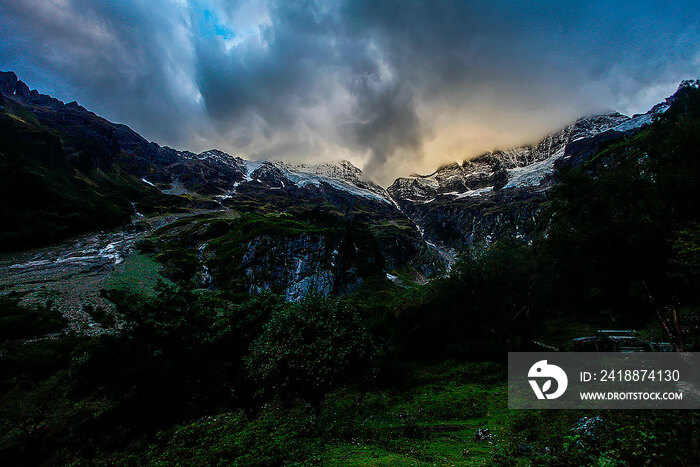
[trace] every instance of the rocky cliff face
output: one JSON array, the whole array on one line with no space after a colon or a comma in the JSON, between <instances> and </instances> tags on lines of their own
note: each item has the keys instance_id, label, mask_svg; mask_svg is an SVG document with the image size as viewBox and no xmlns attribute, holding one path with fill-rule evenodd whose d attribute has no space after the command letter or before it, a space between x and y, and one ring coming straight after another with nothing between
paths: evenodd
<instances>
[{"instance_id":1,"label":"rocky cliff face","mask_svg":"<svg viewBox=\"0 0 700 467\"><path fill-rule=\"evenodd\" d=\"M296 301L310 293L316 293L327 295L353 292L360 284L362 279L355 261L351 258L345 258L339 252L345 246L342 239L334 239L321 235L302 234L298 236L282 240L269 236L261 236L248 243L241 262L246 278L248 292L274 291L281 292L288 300ZM382 259L370 256L364 260L370 265ZM356 248L357 244L349 247Z\"/></svg>"},{"instance_id":2,"label":"rocky cliff face","mask_svg":"<svg viewBox=\"0 0 700 467\"><path fill-rule=\"evenodd\" d=\"M402 217L385 217L360 221L315 209L294 215L273 211L265 212L256 209L246 212L231 210L216 211L186 218L160 229L143 242L142 249L154 255L165 267L165 272L172 280L190 282L193 286L222 289L237 293L252 293L271 292L283 295L290 300L297 300L313 292L324 294L342 294L355 292L369 277L385 281L402 274L410 280L422 280L444 272L444 262L421 238L417 230Z\"/></svg>"}]
</instances>

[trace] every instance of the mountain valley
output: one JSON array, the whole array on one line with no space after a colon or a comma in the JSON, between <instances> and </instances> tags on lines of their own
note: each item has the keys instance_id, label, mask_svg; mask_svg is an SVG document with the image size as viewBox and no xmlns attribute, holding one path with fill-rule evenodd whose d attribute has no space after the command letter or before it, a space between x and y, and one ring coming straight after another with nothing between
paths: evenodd
<instances>
[{"instance_id":1,"label":"mountain valley","mask_svg":"<svg viewBox=\"0 0 700 467\"><path fill-rule=\"evenodd\" d=\"M12 73L0 73L0 323L1 345L0 464L19 465L690 465L699 455L696 411L510 410L507 405L506 356L509 351L575 351L575 338L596 338L603 330L625 329L641 342L655 342L677 351L695 351L700 340L700 81L684 81L676 93L646 113L629 117L616 113L581 118L530 146L491 152L420 175L399 178L384 189L348 161L300 164L269 160L252 161L214 149L197 154L151 143L124 125L111 123L73 102L66 104L31 89Z\"/></svg>"}]
</instances>

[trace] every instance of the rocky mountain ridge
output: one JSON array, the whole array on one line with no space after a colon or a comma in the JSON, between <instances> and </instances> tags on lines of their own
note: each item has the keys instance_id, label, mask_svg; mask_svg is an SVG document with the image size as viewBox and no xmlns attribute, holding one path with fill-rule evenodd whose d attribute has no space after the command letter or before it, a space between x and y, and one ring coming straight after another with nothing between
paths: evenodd
<instances>
[{"instance_id":1,"label":"rocky mountain ridge","mask_svg":"<svg viewBox=\"0 0 700 467\"><path fill-rule=\"evenodd\" d=\"M575 122L546 136L536 144L489 152L463 162L444 165L431 174L397 178L387 190L396 201L429 202L437 196L447 195L461 198L485 195L492 190L507 188L536 187L543 184L554 171L555 167L575 157L583 143L605 134L605 140L612 140L635 132L654 121L655 117L665 112L674 100L677 92L662 102L655 105L647 112L630 117L617 112L580 118ZM686 80L681 82L678 89L700 86L700 80Z\"/></svg>"},{"instance_id":2,"label":"rocky mountain ridge","mask_svg":"<svg viewBox=\"0 0 700 467\"><path fill-rule=\"evenodd\" d=\"M315 165L286 163L279 161L249 161L215 149L196 154L189 151L179 151L172 148L147 141L125 125L114 124L98 116L75 103L65 104L58 100L30 89L11 72L3 72L0 76L0 92L7 105L7 114L20 113L25 110L31 112L38 122L59 137L67 153L64 157L72 164L76 164L87 170L94 169L107 170L115 163L143 182L147 190L157 186L165 195L180 195L191 193L206 196L230 196L240 184L253 183L275 189L291 186L301 188L310 185L344 191L390 204L391 200L386 190L367 179L358 168L347 161L330 162ZM92 140L89 155L81 148L74 148L74 141ZM13 113L12 108L20 106L22 110Z\"/></svg>"},{"instance_id":3,"label":"rocky mountain ridge","mask_svg":"<svg viewBox=\"0 0 700 467\"><path fill-rule=\"evenodd\" d=\"M214 149L197 154L187 151L180 151L148 142L124 125L113 124L88 111L74 102L67 104L31 89L11 72L2 72L0 76L0 90L4 96L29 105L35 110L45 110L39 117L48 119L46 109L83 114L93 118L92 125L84 125L88 130L97 123L109 128L95 128L90 136L99 136L111 143L105 146L117 146L129 170L149 185L179 185L180 189L164 188L167 194L180 194L191 191L207 195L227 196L240 184L255 182L274 188L325 184L337 189L387 202L408 203L431 203L436 197L447 196L456 199L481 197L499 189L536 188L546 184L554 170L554 165L572 157L570 148L573 144L607 132L624 133L632 132L651 122L654 116L666 110L672 98L656 106L645 114L628 117L617 112L608 114L581 118L572 124L545 137L534 146L525 146L485 153L470 160L443 166L431 174L399 178L386 190L365 177L360 169L346 161L317 164L292 164L280 161L251 161ZM63 126L70 124L80 125L87 122L61 115L58 119ZM693 85L689 80L681 86Z\"/></svg>"},{"instance_id":4,"label":"rocky mountain ridge","mask_svg":"<svg viewBox=\"0 0 700 467\"><path fill-rule=\"evenodd\" d=\"M546 136L535 145L485 153L473 159L443 166L430 175L417 175L397 179L387 190L400 208L421 229L422 237L441 250L455 254L467 245L478 244L488 245L497 239L506 238L527 241L536 227L536 219L547 196L547 192L556 182L557 171L564 166L575 167L583 165L606 145L620 139L629 137L651 123L668 109L674 100L674 94L645 113L628 117L617 112L582 118L558 131ZM684 81L678 90L688 86L697 87L698 81Z\"/></svg>"},{"instance_id":5,"label":"rocky mountain ridge","mask_svg":"<svg viewBox=\"0 0 700 467\"><path fill-rule=\"evenodd\" d=\"M617 112L608 114L581 118L574 123L545 137L533 146L525 146L481 154L473 159L451 164L441 167L431 174L399 178L387 189L397 201L429 202L438 196L453 196L457 198L480 196L494 190L525 187L536 187L542 184L553 171L555 161L566 157L566 148L574 142L591 138L608 130L622 133L635 130L651 122L654 114L662 112L667 106L652 109L649 113L631 118Z\"/></svg>"},{"instance_id":6,"label":"rocky mountain ridge","mask_svg":"<svg viewBox=\"0 0 700 467\"><path fill-rule=\"evenodd\" d=\"M10 173L23 174L5 179L4 186L53 186L60 180L53 192L36 190L27 195L37 199L21 208L23 220L9 222L40 233L48 230L42 220L53 215L45 206L58 213L49 229L75 219L97 216L105 199L113 203L104 216L91 223L71 225L68 234L108 227L142 214L209 210L211 219L190 218L154 243L153 251L167 264L182 263L172 269L201 286L212 286L237 276L231 287L247 292L280 291L290 299L298 299L314 288L326 293L342 293L357 289L369 273L401 282L400 272L418 282L442 273L465 247L475 244L488 245L501 237L527 241L536 227L537 217L562 165L579 166L612 141L634 134L666 110L673 101L673 96L644 114L630 117L617 113L582 118L533 145L486 153L471 160L445 166L430 175L399 178L387 189L377 186L349 161L297 165L280 161L252 161L214 149L197 154L150 143L125 125L114 124L74 103L66 104L32 90L11 72L0 74L0 160ZM46 203L62 192L71 192L58 211ZM78 198L88 204L81 212L72 209ZM10 218L17 209L9 203L4 218ZM7 199L23 199L8 188ZM16 232L9 240L27 238L23 232ZM681 86L698 86L698 82L686 82Z\"/></svg>"}]
</instances>

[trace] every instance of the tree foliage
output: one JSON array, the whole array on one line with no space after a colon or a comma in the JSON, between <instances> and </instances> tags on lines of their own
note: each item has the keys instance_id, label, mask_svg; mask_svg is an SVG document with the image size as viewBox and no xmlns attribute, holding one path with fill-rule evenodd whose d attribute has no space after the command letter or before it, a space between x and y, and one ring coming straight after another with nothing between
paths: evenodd
<instances>
[{"instance_id":1,"label":"tree foliage","mask_svg":"<svg viewBox=\"0 0 700 467\"><path fill-rule=\"evenodd\" d=\"M246 360L246 367L263 394L273 394L283 400L302 399L317 406L324 395L334 385L363 374L374 358L377 350L358 313L342 300L311 295L300 302L277 307L273 311L261 334L252 344Z\"/></svg>"}]
</instances>

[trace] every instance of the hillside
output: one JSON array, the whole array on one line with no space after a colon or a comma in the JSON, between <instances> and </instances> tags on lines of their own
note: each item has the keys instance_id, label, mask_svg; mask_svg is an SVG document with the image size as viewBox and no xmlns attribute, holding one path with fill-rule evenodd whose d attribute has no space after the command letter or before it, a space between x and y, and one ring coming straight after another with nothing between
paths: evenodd
<instances>
[{"instance_id":1,"label":"hillside","mask_svg":"<svg viewBox=\"0 0 700 467\"><path fill-rule=\"evenodd\" d=\"M14 251L0 256L0 464L13 465L694 465L700 457L697 411L508 410L505 360L508 351L574 350L574 338L595 335L599 329L628 329L643 342L662 342L678 351L698 351L700 324L700 83L684 82L675 95L646 114L630 118L617 114L580 119L534 146L493 153L422 176L400 179L384 191L348 162L307 165L247 160L215 150L195 154L150 144L124 126L109 123L75 104L66 105L31 90L7 73L2 76L2 165L3 236Z\"/></svg>"}]
</instances>

